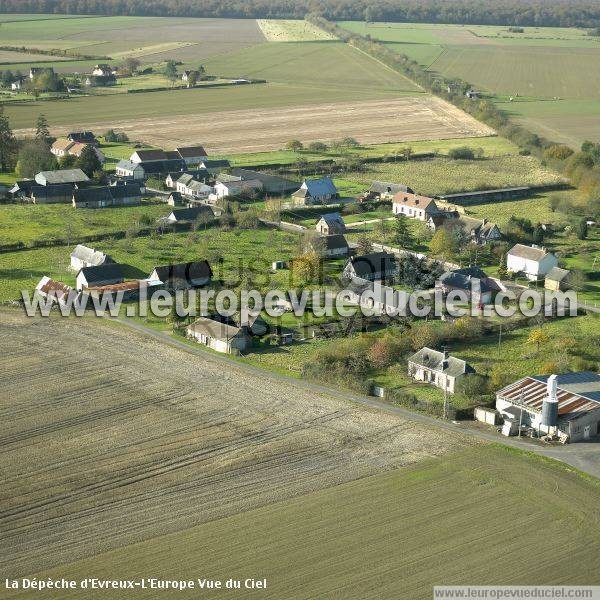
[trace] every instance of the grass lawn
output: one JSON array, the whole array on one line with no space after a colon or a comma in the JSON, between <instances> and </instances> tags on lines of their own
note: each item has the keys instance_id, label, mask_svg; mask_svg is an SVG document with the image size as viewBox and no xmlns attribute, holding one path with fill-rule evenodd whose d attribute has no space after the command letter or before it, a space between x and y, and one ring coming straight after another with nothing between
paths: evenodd
<instances>
[{"instance_id":1,"label":"grass lawn","mask_svg":"<svg viewBox=\"0 0 600 600\"><path fill-rule=\"evenodd\" d=\"M426 195L434 195L471 190L488 189L515 186L551 184L561 181L560 176L541 166L534 157L504 156L470 161L456 160L440 157L434 159L382 164L367 165L365 172L359 173L344 174L339 177L340 183L345 182L359 184L363 188L375 180L380 180L406 184L418 193Z\"/></svg>"},{"instance_id":2,"label":"grass lawn","mask_svg":"<svg viewBox=\"0 0 600 600\"><path fill-rule=\"evenodd\" d=\"M100 579L136 579L150 576L170 580L182 579L182 572L215 579L267 578L267 588L256 593L262 598L396 598L400 596L417 600L432 598L432 584L527 584L561 585L588 584L600 547L596 510L600 495L597 481L560 464L496 445L477 444L448 453L443 457L325 489L97 555L35 575L79 580L92 573ZM103 598L104 591L72 592L73 598ZM138 597L163 598L164 591L144 590ZM240 590L219 590L219 597L238 598ZM35 597L52 598L53 592L35 592ZM561 539L561 544L548 544L547 539ZM7 598L28 596L8 594Z\"/></svg>"},{"instance_id":3,"label":"grass lawn","mask_svg":"<svg viewBox=\"0 0 600 600\"><path fill-rule=\"evenodd\" d=\"M32 242L54 238L63 239L69 236L74 240L79 236L128 230L127 227L154 223L158 217L167 215L172 208L163 203L157 204L146 202L140 206L124 207L94 210L90 209L76 209L66 204L44 205L22 205L10 204L0 205L0 244L9 244L21 241L26 245Z\"/></svg>"}]
</instances>

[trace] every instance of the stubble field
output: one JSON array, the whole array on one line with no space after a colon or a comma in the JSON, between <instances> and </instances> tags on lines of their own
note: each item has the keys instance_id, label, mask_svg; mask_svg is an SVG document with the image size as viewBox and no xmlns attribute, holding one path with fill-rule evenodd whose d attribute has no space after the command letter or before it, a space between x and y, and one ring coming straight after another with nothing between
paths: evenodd
<instances>
[{"instance_id":1,"label":"stubble field","mask_svg":"<svg viewBox=\"0 0 600 600\"><path fill-rule=\"evenodd\" d=\"M343 102L268 109L233 110L211 113L200 119L180 115L93 122L73 122L67 127L52 127L53 134L62 135L79 126L96 131L103 131L110 127L126 132L132 138L154 146L165 147L197 143L199 139L210 153L251 152L281 149L288 140L297 138L304 142L317 140L328 142L352 135L362 143L382 143L394 141L433 140L493 135L493 130L444 101L433 96L421 96L359 102ZM30 130L20 130L18 134L27 134Z\"/></svg>"},{"instance_id":2,"label":"stubble field","mask_svg":"<svg viewBox=\"0 0 600 600\"><path fill-rule=\"evenodd\" d=\"M116 325L91 320L29 320L6 311L0 322L0 334L5 342L0 380L3 427L1 436L3 485L0 491L0 533L4 542L0 569L5 576L18 576L53 567L118 547L179 530L441 454L461 445L460 438L441 434L405 420L355 407L322 394L295 387L291 383L248 373L232 363L225 368L209 356L201 359L121 329Z\"/></svg>"}]
</instances>

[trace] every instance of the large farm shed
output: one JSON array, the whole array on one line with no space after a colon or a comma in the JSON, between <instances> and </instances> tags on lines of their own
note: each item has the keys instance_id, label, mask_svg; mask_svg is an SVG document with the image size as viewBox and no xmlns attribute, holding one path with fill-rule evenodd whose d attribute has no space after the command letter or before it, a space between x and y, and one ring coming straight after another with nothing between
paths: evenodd
<instances>
[{"instance_id":1,"label":"large farm shed","mask_svg":"<svg viewBox=\"0 0 600 600\"><path fill-rule=\"evenodd\" d=\"M600 434L600 375L586 371L549 376L527 376L499 390L496 397L496 409L507 418L518 418L523 426L528 426L540 433L548 433L555 427L564 434L568 435L571 442L586 440ZM554 417L544 414L545 405L552 395L548 381L550 377L556 379L555 400L557 404L557 412Z\"/></svg>"}]
</instances>

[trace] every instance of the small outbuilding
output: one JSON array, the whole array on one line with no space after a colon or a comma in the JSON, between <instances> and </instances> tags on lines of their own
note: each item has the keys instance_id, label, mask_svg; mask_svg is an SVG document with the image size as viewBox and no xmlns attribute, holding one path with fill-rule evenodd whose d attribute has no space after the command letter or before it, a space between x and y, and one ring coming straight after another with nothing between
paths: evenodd
<instances>
[{"instance_id":1,"label":"small outbuilding","mask_svg":"<svg viewBox=\"0 0 600 600\"><path fill-rule=\"evenodd\" d=\"M89 288L124 282L124 276L121 265L114 263L109 263L96 266L84 267L78 273L76 279L76 287L78 291L85 290Z\"/></svg>"},{"instance_id":2,"label":"small outbuilding","mask_svg":"<svg viewBox=\"0 0 600 600\"><path fill-rule=\"evenodd\" d=\"M82 268L87 267L98 266L104 264L114 263L115 261L108 255L102 252L86 246L78 244L70 255L70 268L78 273Z\"/></svg>"},{"instance_id":3,"label":"small outbuilding","mask_svg":"<svg viewBox=\"0 0 600 600\"><path fill-rule=\"evenodd\" d=\"M334 212L332 213L323 214L316 224L316 231L324 235L343 234L347 230L343 218L339 212Z\"/></svg>"},{"instance_id":4,"label":"small outbuilding","mask_svg":"<svg viewBox=\"0 0 600 600\"><path fill-rule=\"evenodd\" d=\"M395 257L393 254L385 252L376 252L352 257L348 261L343 271L344 277L348 280L355 280L376 281L389 279L395 274L397 266Z\"/></svg>"},{"instance_id":5,"label":"small outbuilding","mask_svg":"<svg viewBox=\"0 0 600 600\"><path fill-rule=\"evenodd\" d=\"M564 291L570 288L571 271L557 267L553 267L547 274L545 278L544 285L545 289L556 291Z\"/></svg>"},{"instance_id":6,"label":"small outbuilding","mask_svg":"<svg viewBox=\"0 0 600 600\"><path fill-rule=\"evenodd\" d=\"M168 289L184 289L203 286L209 284L212 278L213 273L209 263L205 260L174 264L159 266L155 267L148 277L149 281L159 281Z\"/></svg>"}]
</instances>

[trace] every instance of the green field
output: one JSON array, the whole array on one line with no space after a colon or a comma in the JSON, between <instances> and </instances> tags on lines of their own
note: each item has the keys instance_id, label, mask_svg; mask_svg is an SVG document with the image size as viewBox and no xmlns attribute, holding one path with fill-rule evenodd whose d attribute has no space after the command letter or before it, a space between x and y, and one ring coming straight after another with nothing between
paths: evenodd
<instances>
[{"instance_id":1,"label":"green field","mask_svg":"<svg viewBox=\"0 0 600 600\"><path fill-rule=\"evenodd\" d=\"M500 101L502 108L515 115L530 129L551 139L577 146L585 139L600 139L600 122L597 117L600 112L600 40L581 29L525 27L522 34L509 32L507 27L382 23L342 22L342 26L361 35L368 35L384 42L397 51L409 56L431 71L449 78L461 78ZM519 98L518 102L507 103L508 97Z\"/></svg>"},{"instance_id":2,"label":"green field","mask_svg":"<svg viewBox=\"0 0 600 600\"><path fill-rule=\"evenodd\" d=\"M211 522L101 554L38 574L42 577L82 579L91 576L110 579L148 577L180 580L186 574L215 579L242 578L267 579L267 589L253 592L219 590L219 598L234 598L242 594L254 598L390 598L431 599L432 585L469 584L537 584L552 585L587 584L598 563L600 529L596 515L600 497L598 483L556 463L493 445L479 445L448 453L444 457L334 487ZM53 593L6 594L6 598L54 598ZM165 592L147 590L126 597L160 598ZM85 598L102 598L106 592L87 590ZM83 597L82 592L71 592L73 598Z\"/></svg>"},{"instance_id":3,"label":"green field","mask_svg":"<svg viewBox=\"0 0 600 600\"><path fill-rule=\"evenodd\" d=\"M266 41L254 20L144 17L74 17L69 19L55 18L37 18L13 20L13 15L5 15L0 21L0 45L47 49L58 48L81 54L103 56L119 60L133 55L145 63L153 63L171 59L189 63L203 60L209 55L232 51ZM70 70L68 66L62 65L60 71Z\"/></svg>"},{"instance_id":4,"label":"green field","mask_svg":"<svg viewBox=\"0 0 600 600\"><path fill-rule=\"evenodd\" d=\"M560 182L560 176L545 168L533 157L509 156L471 160L456 160L440 157L434 159L371 165L364 173L356 173L340 176L341 180L357 184L363 187L373 180L379 180L403 183L413 188L416 192L426 195L435 195L472 190L531 185L545 185ZM473 140L472 146L477 147L477 140Z\"/></svg>"}]
</instances>

